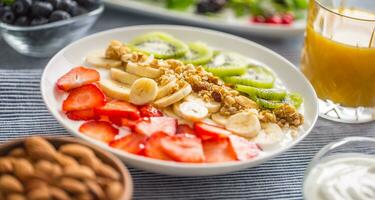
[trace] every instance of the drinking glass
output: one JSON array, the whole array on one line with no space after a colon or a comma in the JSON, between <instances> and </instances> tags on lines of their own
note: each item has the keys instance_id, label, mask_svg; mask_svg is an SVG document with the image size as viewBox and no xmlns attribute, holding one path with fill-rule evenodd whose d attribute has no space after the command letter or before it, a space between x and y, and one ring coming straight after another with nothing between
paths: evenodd
<instances>
[{"instance_id":1,"label":"drinking glass","mask_svg":"<svg viewBox=\"0 0 375 200\"><path fill-rule=\"evenodd\" d=\"M305 45L302 54L301 68L303 72L310 81L318 94L320 116L331 120L348 123L359 123L373 121L375 118L375 0L310 0L307 26L305 38Z\"/></svg>"}]
</instances>

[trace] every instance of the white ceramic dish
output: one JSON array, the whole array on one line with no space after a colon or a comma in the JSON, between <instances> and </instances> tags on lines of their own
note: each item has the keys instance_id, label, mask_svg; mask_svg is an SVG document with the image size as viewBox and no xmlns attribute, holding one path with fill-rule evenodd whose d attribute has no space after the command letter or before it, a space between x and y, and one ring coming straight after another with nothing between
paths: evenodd
<instances>
[{"instance_id":1,"label":"white ceramic dish","mask_svg":"<svg viewBox=\"0 0 375 200\"><path fill-rule=\"evenodd\" d=\"M82 39L66 47L54 56L47 65L42 76L41 85L41 91L45 104L54 117L72 134L111 152L118 156L128 164L141 169L158 173L182 176L196 176L222 174L247 168L256 166L268 160L289 149L298 143L311 131L318 117L318 108L316 95L312 87L299 70L294 67L291 63L279 55L266 48L247 40L228 34L205 29L183 26L157 25L147 25L143 26L137 26L115 29L95 34ZM61 110L62 102L66 95L55 87L56 80L72 68L79 65L84 65L84 59L86 54L90 51L97 49L105 49L111 40L115 39L126 42L138 35L155 30L167 32L186 41L203 41L213 47L241 53L257 60L265 64L271 68L291 91L295 91L301 94L305 100L303 106L305 122L301 128L298 138L284 146L260 156L252 160L241 162L234 162L210 164L191 164L163 161L130 154L110 147L105 144L90 138L78 132L79 125L83 122L70 121Z\"/></svg>"},{"instance_id":2,"label":"white ceramic dish","mask_svg":"<svg viewBox=\"0 0 375 200\"><path fill-rule=\"evenodd\" d=\"M206 26L206 27L215 28L228 31L245 34L251 34L266 37L283 38L297 36L303 34L305 29L306 24L305 20L299 20L289 26L278 25L262 24L247 23L242 20L238 20L234 17L229 17L225 19L209 17L186 12L180 12L166 9L166 8L151 5L142 1L130 0L104 0L108 5L125 10L147 15L154 16L166 19L171 20L179 21L195 25Z\"/></svg>"}]
</instances>

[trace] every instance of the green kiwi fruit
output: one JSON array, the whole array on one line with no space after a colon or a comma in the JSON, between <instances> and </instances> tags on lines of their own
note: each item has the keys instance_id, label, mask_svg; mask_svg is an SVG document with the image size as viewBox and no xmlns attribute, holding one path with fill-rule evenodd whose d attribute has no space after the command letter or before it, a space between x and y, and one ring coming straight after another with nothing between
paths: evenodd
<instances>
[{"instance_id":1,"label":"green kiwi fruit","mask_svg":"<svg viewBox=\"0 0 375 200\"><path fill-rule=\"evenodd\" d=\"M285 90L279 89L266 89L258 88L250 86L240 85L236 85L235 89L239 91L247 94L251 96L255 96L262 99L271 100L275 100L280 101L284 100L287 94Z\"/></svg>"},{"instance_id":2,"label":"green kiwi fruit","mask_svg":"<svg viewBox=\"0 0 375 200\"><path fill-rule=\"evenodd\" d=\"M184 56L179 59L185 63L185 64L202 65L207 63L212 59L213 55L213 50L205 44L200 42L196 42L188 44L189 50Z\"/></svg>"},{"instance_id":3,"label":"green kiwi fruit","mask_svg":"<svg viewBox=\"0 0 375 200\"><path fill-rule=\"evenodd\" d=\"M156 58L164 59L173 58L177 58L185 55L188 51L188 46L183 42L179 40L168 34L161 32L152 32L139 36L132 40L129 44L132 49L148 54L152 55Z\"/></svg>"},{"instance_id":4,"label":"green kiwi fruit","mask_svg":"<svg viewBox=\"0 0 375 200\"><path fill-rule=\"evenodd\" d=\"M223 78L226 83L234 84L238 84L256 87L257 88L271 88L274 86L275 78L274 74L269 70L263 67L255 66L249 66L248 69L247 73L241 76L231 76L225 77Z\"/></svg>"},{"instance_id":5,"label":"green kiwi fruit","mask_svg":"<svg viewBox=\"0 0 375 200\"><path fill-rule=\"evenodd\" d=\"M220 52L218 53L214 53L214 56L210 62L206 64L205 69L210 72L217 76L221 77L230 76L235 76L245 74L247 70L248 62L247 58L239 54L231 52Z\"/></svg>"},{"instance_id":6,"label":"green kiwi fruit","mask_svg":"<svg viewBox=\"0 0 375 200\"><path fill-rule=\"evenodd\" d=\"M292 105L296 108L298 109L301 105L303 102L303 98L300 94L296 93L288 93L286 97L283 101L284 102L288 104Z\"/></svg>"}]
</instances>

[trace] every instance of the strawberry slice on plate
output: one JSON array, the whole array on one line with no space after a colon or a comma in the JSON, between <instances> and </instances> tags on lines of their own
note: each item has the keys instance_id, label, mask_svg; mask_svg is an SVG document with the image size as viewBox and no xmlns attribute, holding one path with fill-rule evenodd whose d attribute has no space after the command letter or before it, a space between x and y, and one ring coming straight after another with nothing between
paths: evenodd
<instances>
[{"instance_id":1,"label":"strawberry slice on plate","mask_svg":"<svg viewBox=\"0 0 375 200\"><path fill-rule=\"evenodd\" d=\"M58 79L57 84L56 84L59 89L66 91L83 86L84 85L99 81L100 77L100 75L96 70L87 68L80 66L74 68L60 78Z\"/></svg>"},{"instance_id":2,"label":"strawberry slice on plate","mask_svg":"<svg viewBox=\"0 0 375 200\"><path fill-rule=\"evenodd\" d=\"M161 145L161 142L160 142L162 138L169 137L169 136L163 133L158 133L153 135L147 140L144 152L145 152L145 156L152 158L164 160L168 160L172 161L173 159L167 154L166 154Z\"/></svg>"},{"instance_id":3,"label":"strawberry slice on plate","mask_svg":"<svg viewBox=\"0 0 375 200\"><path fill-rule=\"evenodd\" d=\"M95 112L99 115L111 116L124 118L128 118L134 120L136 120L140 118L140 114L136 106L133 105L127 102L118 100L111 100L104 105L100 107L95 108Z\"/></svg>"},{"instance_id":4,"label":"strawberry slice on plate","mask_svg":"<svg viewBox=\"0 0 375 200\"><path fill-rule=\"evenodd\" d=\"M151 118L146 118L138 122L135 126L135 130L136 132L150 137L154 134L159 133L164 133L171 136L175 134L176 133L177 125L177 119L169 117L149 117Z\"/></svg>"},{"instance_id":5,"label":"strawberry slice on plate","mask_svg":"<svg viewBox=\"0 0 375 200\"><path fill-rule=\"evenodd\" d=\"M163 116L163 113L159 110L153 106L151 105L144 105L146 106L142 106L139 108L141 117L159 117Z\"/></svg>"},{"instance_id":6,"label":"strawberry slice on plate","mask_svg":"<svg viewBox=\"0 0 375 200\"><path fill-rule=\"evenodd\" d=\"M67 112L72 111L81 110L94 109L92 108L103 106L105 103L105 96L102 92L97 86L93 84L88 84L90 85L85 85L78 88L72 89L67 98L63 101L63 108L62 106L63 111Z\"/></svg>"},{"instance_id":7,"label":"strawberry slice on plate","mask_svg":"<svg viewBox=\"0 0 375 200\"><path fill-rule=\"evenodd\" d=\"M111 116L110 118L109 116L109 121L118 126L123 127L127 127L131 129L134 129L136 125L139 121L140 120L132 120L125 118Z\"/></svg>"},{"instance_id":8,"label":"strawberry slice on plate","mask_svg":"<svg viewBox=\"0 0 375 200\"><path fill-rule=\"evenodd\" d=\"M72 120L95 120L99 119L99 116L96 115L93 109L85 109L87 110L82 110L70 111L66 113L67 117Z\"/></svg>"},{"instance_id":9,"label":"strawberry slice on plate","mask_svg":"<svg viewBox=\"0 0 375 200\"><path fill-rule=\"evenodd\" d=\"M204 123L199 122L194 124L194 130L197 135L203 140L206 140L216 138L225 138L232 134L231 133L231 132L220 127L213 125L211 125Z\"/></svg>"},{"instance_id":10,"label":"strawberry slice on plate","mask_svg":"<svg viewBox=\"0 0 375 200\"><path fill-rule=\"evenodd\" d=\"M119 130L112 126L111 123L104 121L90 121L84 123L79 127L79 131L84 134L90 137L106 143L113 141L115 137L119 132Z\"/></svg>"},{"instance_id":11,"label":"strawberry slice on plate","mask_svg":"<svg viewBox=\"0 0 375 200\"><path fill-rule=\"evenodd\" d=\"M185 124L182 124L178 125L176 133L177 134L182 135L180 134L185 135L186 135L190 137L196 137L196 135L194 131L189 125Z\"/></svg>"},{"instance_id":12,"label":"strawberry slice on plate","mask_svg":"<svg viewBox=\"0 0 375 200\"><path fill-rule=\"evenodd\" d=\"M242 137L235 135L231 135L230 134L229 139L231 146L235 153L238 160L242 161L251 159L257 157L260 152L260 150L256 144L256 143L249 141Z\"/></svg>"},{"instance_id":13,"label":"strawberry slice on plate","mask_svg":"<svg viewBox=\"0 0 375 200\"><path fill-rule=\"evenodd\" d=\"M140 154L143 150L145 145L146 139L147 137L143 135L135 133L131 133L122 138L113 141L108 144L112 147L126 151L130 153L136 154Z\"/></svg>"},{"instance_id":14,"label":"strawberry slice on plate","mask_svg":"<svg viewBox=\"0 0 375 200\"><path fill-rule=\"evenodd\" d=\"M203 141L203 148L206 162L219 162L236 161L237 159L236 155L232 148L228 139L229 138L222 138L218 139L212 139Z\"/></svg>"},{"instance_id":15,"label":"strawberry slice on plate","mask_svg":"<svg viewBox=\"0 0 375 200\"><path fill-rule=\"evenodd\" d=\"M167 154L176 161L183 162L197 163L202 162L205 160L201 139L198 138L186 137L183 135L174 135L176 136L172 136L164 137L160 139L160 143L161 147L164 151Z\"/></svg>"}]
</instances>

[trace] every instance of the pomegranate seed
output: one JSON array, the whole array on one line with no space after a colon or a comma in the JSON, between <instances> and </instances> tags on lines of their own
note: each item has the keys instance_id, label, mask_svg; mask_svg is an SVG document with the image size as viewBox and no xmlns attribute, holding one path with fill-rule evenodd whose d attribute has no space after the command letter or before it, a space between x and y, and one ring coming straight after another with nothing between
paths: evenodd
<instances>
[{"instance_id":1,"label":"pomegranate seed","mask_svg":"<svg viewBox=\"0 0 375 200\"><path fill-rule=\"evenodd\" d=\"M258 15L256 16L255 16L251 18L254 23L265 23L266 20L265 17L261 16L262 15Z\"/></svg>"},{"instance_id":2,"label":"pomegranate seed","mask_svg":"<svg viewBox=\"0 0 375 200\"><path fill-rule=\"evenodd\" d=\"M281 17L277 15L272 15L274 16L269 17L266 19L266 23L273 24L280 24L282 23L282 19Z\"/></svg>"},{"instance_id":3,"label":"pomegranate seed","mask_svg":"<svg viewBox=\"0 0 375 200\"><path fill-rule=\"evenodd\" d=\"M288 13L289 14L284 14L282 17L282 23L285 24L289 24L293 23L294 19L294 16L293 15Z\"/></svg>"}]
</instances>

